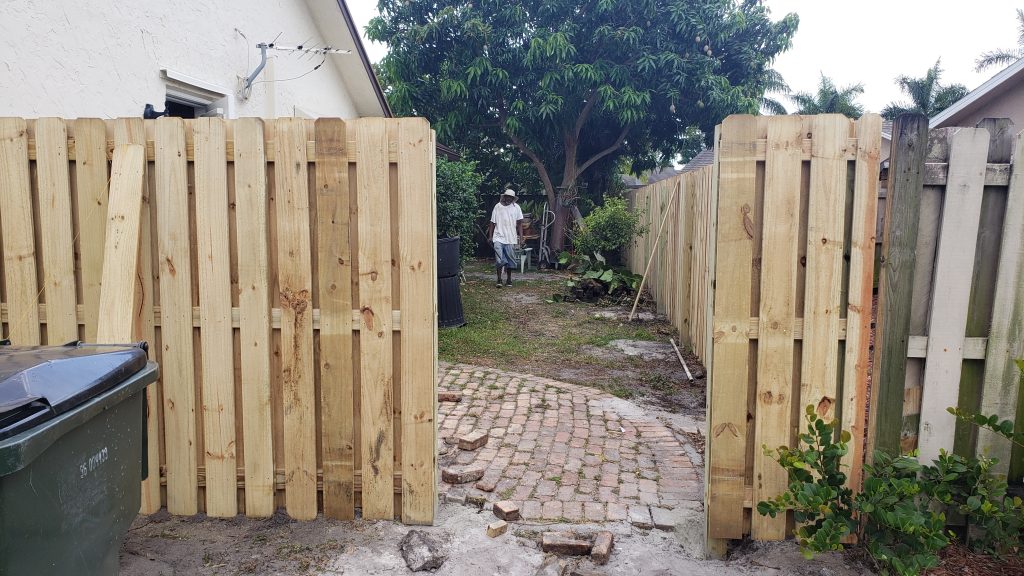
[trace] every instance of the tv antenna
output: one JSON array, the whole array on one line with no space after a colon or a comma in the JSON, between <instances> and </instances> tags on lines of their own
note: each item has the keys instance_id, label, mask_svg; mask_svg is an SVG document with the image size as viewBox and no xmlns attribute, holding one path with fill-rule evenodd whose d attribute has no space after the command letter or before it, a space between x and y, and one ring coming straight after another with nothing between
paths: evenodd
<instances>
[{"instance_id":1,"label":"tv antenna","mask_svg":"<svg viewBox=\"0 0 1024 576\"><path fill-rule=\"evenodd\" d=\"M313 55L322 55L323 59L311 72L319 68L324 62L329 54L351 54L352 50L337 48L329 45L321 46L307 46L303 44L295 45L280 45L275 42L265 43L256 44L261 52L261 60L253 72L244 79L240 94L243 99L248 99L256 79L264 68L267 62L267 50L272 50L291 53L301 53L308 56Z\"/></svg>"}]
</instances>

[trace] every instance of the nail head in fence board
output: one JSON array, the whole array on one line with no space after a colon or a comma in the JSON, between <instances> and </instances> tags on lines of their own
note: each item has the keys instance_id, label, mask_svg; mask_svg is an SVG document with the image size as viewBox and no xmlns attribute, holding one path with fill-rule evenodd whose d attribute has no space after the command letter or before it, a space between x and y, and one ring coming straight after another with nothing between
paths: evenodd
<instances>
[{"instance_id":1,"label":"nail head in fence board","mask_svg":"<svg viewBox=\"0 0 1024 576\"><path fill-rule=\"evenodd\" d=\"M34 123L38 151L37 164L39 202L39 220L41 229L47 231L42 235L43 285L48 312L46 324L48 345L60 345L78 339L78 327L76 315L76 305L73 234L69 168L67 156L67 131L63 118L41 118Z\"/></svg>"},{"instance_id":2,"label":"nail head in fence board","mask_svg":"<svg viewBox=\"0 0 1024 576\"><path fill-rule=\"evenodd\" d=\"M325 517L345 520L354 519L353 454L352 317L351 271L352 272L349 217L349 190L346 124L340 119L321 118L315 122L319 275L321 401L322 423L323 501Z\"/></svg>"},{"instance_id":3,"label":"nail head in fence board","mask_svg":"<svg viewBox=\"0 0 1024 576\"><path fill-rule=\"evenodd\" d=\"M2 222L4 273L7 301L10 308L7 337L18 345L40 345L40 330L37 305L39 290L36 271L36 249L34 239L32 197L27 147L28 129L26 121L20 118L0 118L0 218Z\"/></svg>"},{"instance_id":4,"label":"nail head in fence board","mask_svg":"<svg viewBox=\"0 0 1024 576\"><path fill-rule=\"evenodd\" d=\"M166 504L170 514L193 515L198 512L198 498L196 482L197 457L195 447L196 443L194 347L193 341L192 272L190 249L188 184L184 124L180 118L163 117L155 121L155 143L156 201L159 212L157 223L158 261L161 305L160 316L161 340L160 360L163 383L163 415L167 476Z\"/></svg>"},{"instance_id":5,"label":"nail head in fence board","mask_svg":"<svg viewBox=\"0 0 1024 576\"><path fill-rule=\"evenodd\" d=\"M285 495L287 512L291 517L302 520L315 518L317 513L315 404L313 353L311 244L305 121L301 119L280 119L276 121L278 150L275 173L280 304L282 311L282 382L284 405L284 454L288 480Z\"/></svg>"},{"instance_id":6,"label":"nail head in fence board","mask_svg":"<svg viewBox=\"0 0 1024 576\"><path fill-rule=\"evenodd\" d=\"M766 162L763 222L770 223L763 231L762 272L760 287L759 334L758 347L753 492L754 501L770 499L787 490L787 477L785 471L759 448L764 445L772 448L789 444L791 432L791 392L793 388L793 331L795 308L798 215L800 206L799 186L793 185L801 179L801 143L803 138L802 119L796 115L771 118L768 127L768 145ZM751 537L758 540L783 540L786 534L786 515L773 518L756 514L752 516Z\"/></svg>"},{"instance_id":7,"label":"nail head in fence board","mask_svg":"<svg viewBox=\"0 0 1024 576\"><path fill-rule=\"evenodd\" d=\"M923 169L928 137L928 118L922 115L905 115L897 118L893 126L883 245L875 346L878 353L874 369L869 428L868 458L876 448L892 454L899 454L904 385L906 378L907 354L918 228L918 216L923 184Z\"/></svg>"},{"instance_id":8,"label":"nail head in fence board","mask_svg":"<svg viewBox=\"0 0 1024 576\"><path fill-rule=\"evenodd\" d=\"M134 328L132 340L155 343L155 331L153 314L154 284L152 244L154 209L151 194L148 162L143 163L142 201L140 223L138 267L136 286L136 299ZM160 490L156 479L159 475L159 421L157 415L147 419L147 456L148 478L142 482L142 494L141 513L155 513L161 506ZM145 145L147 138L146 128L142 118L121 118L114 121L114 136L116 145L126 144ZM146 388L147 414L158 415L162 382L162 377Z\"/></svg>"},{"instance_id":9,"label":"nail head in fence board","mask_svg":"<svg viewBox=\"0 0 1024 576\"><path fill-rule=\"evenodd\" d=\"M1024 356L1024 131L1015 138L1013 170L1008 191L1002 234L1002 247L999 257L998 272L992 321L985 358L985 372L980 414L996 414L1009 419L1018 408L1020 374L1014 360ZM999 460L996 471L1000 473L1008 473L1011 460L1012 445L1004 438L986 430L980 430L978 438L977 452ZM1012 482L1020 478L1009 478Z\"/></svg>"},{"instance_id":10,"label":"nail head in fence board","mask_svg":"<svg viewBox=\"0 0 1024 576\"><path fill-rule=\"evenodd\" d=\"M867 378L871 352L870 345L873 298L873 282L878 193L878 177L882 124L879 115L868 114L856 121L857 143L854 180L849 283L845 356L842 389L843 406L842 429L851 431L851 441L843 462L848 468L848 486L855 491L859 490L864 459L865 414L867 398Z\"/></svg>"},{"instance_id":11,"label":"nail head in fence board","mask_svg":"<svg viewBox=\"0 0 1024 576\"><path fill-rule=\"evenodd\" d=\"M434 149L431 143L430 126L423 118L399 119L399 151L398 174L399 215L398 230L400 251L399 258L401 293L400 309L404 312L400 365L402 392L402 521L406 524L433 524L435 515L437 478L436 443L434 438L436 402L436 372L434 368L436 317L433 289L436 277L432 246L436 241L435 221L426 218L432 211L434 199L423 184L434 180L432 165Z\"/></svg>"},{"instance_id":12,"label":"nail head in fence board","mask_svg":"<svg viewBox=\"0 0 1024 576\"><path fill-rule=\"evenodd\" d=\"M225 159L225 124L221 118L198 118L194 123L196 220L202 360L202 406L206 479L206 513L213 517L232 517L237 514L236 459L233 334L231 322L231 280L227 175Z\"/></svg>"},{"instance_id":13,"label":"nail head in fence board","mask_svg":"<svg viewBox=\"0 0 1024 576\"><path fill-rule=\"evenodd\" d=\"M105 240L108 198L108 166L106 152L106 125L101 119L79 119L74 121L74 128L76 149L75 166L78 224L78 264L81 270L84 340L88 342L96 342L100 288Z\"/></svg>"},{"instance_id":14,"label":"nail head in fence board","mask_svg":"<svg viewBox=\"0 0 1024 576\"><path fill-rule=\"evenodd\" d=\"M844 259L844 215L847 186L847 165L844 148L850 128L850 120L841 115L820 115L812 119L813 141L810 180L810 196L807 229L807 278L803 316L804 320L804 332L801 377L801 407L812 405L820 418L830 422L835 416L839 360L838 351L842 272Z\"/></svg>"},{"instance_id":15,"label":"nail head in fence board","mask_svg":"<svg viewBox=\"0 0 1024 576\"><path fill-rule=\"evenodd\" d=\"M383 119L356 120L356 151L358 191L359 247L359 306L362 316L360 339L361 426L363 490L361 495L363 517L367 519L394 519L393 454L393 348L391 324L391 228L386 126Z\"/></svg>"},{"instance_id":16,"label":"nail head in fence board","mask_svg":"<svg viewBox=\"0 0 1024 576\"><path fill-rule=\"evenodd\" d=\"M239 298L243 424L245 491L245 514L250 517L270 517L274 511L274 471L271 411L270 363L271 309L269 298L268 206L263 121L257 118L245 118L234 121L235 146L234 151L237 232L240 243L238 259L240 293Z\"/></svg>"},{"instance_id":17,"label":"nail head in fence board","mask_svg":"<svg viewBox=\"0 0 1024 576\"><path fill-rule=\"evenodd\" d=\"M115 149L111 175L109 212L102 281L103 287L101 294L97 341L101 343L123 343L133 337L134 311L136 304L136 279L138 260L143 179L145 162L144 147L136 145L117 145Z\"/></svg>"},{"instance_id":18,"label":"nail head in fence board","mask_svg":"<svg viewBox=\"0 0 1024 576\"><path fill-rule=\"evenodd\" d=\"M963 272L973 268L983 191L985 167L990 137L986 129L962 128L950 135L950 167L943 208L943 222L940 229L932 292L932 306L929 321L929 338L925 370L918 443L920 460L928 462L938 457L940 449L952 450L956 418L945 410L957 404L963 355L962 346L964 341L972 276Z\"/></svg>"},{"instance_id":19,"label":"nail head in fence board","mask_svg":"<svg viewBox=\"0 0 1024 576\"><path fill-rule=\"evenodd\" d=\"M751 272L753 241L756 164L753 152L754 140L762 136L764 118L741 115L728 117L722 124L717 243L716 289L714 308L714 363L712 368L711 413L708 422L710 444L708 518L709 537L738 539L743 537L743 504L747 443L747 400L749 349L750 345L746 330L749 321L751 290Z\"/></svg>"}]
</instances>

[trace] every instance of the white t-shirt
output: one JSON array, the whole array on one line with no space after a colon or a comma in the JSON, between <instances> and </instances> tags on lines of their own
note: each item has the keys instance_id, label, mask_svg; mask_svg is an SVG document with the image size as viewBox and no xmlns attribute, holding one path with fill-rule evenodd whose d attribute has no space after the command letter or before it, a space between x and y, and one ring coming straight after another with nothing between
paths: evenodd
<instances>
[{"instance_id":1,"label":"white t-shirt","mask_svg":"<svg viewBox=\"0 0 1024 576\"><path fill-rule=\"evenodd\" d=\"M505 206L499 203L493 208L490 222L496 226L493 235L493 242L498 242L504 244L518 244L518 238L516 222L523 219L523 213L518 204L514 203Z\"/></svg>"}]
</instances>

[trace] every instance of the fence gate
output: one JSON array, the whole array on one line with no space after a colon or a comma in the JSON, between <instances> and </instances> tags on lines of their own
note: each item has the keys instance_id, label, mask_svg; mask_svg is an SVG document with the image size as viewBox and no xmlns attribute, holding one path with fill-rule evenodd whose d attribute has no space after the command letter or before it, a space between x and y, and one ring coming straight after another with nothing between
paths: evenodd
<instances>
[{"instance_id":1,"label":"fence gate","mask_svg":"<svg viewBox=\"0 0 1024 576\"><path fill-rule=\"evenodd\" d=\"M794 445L808 404L825 420L838 419L853 436L845 461L851 486L860 482L865 427L881 118L870 114L854 122L841 115L814 116L731 116L725 120L716 139L717 167L711 210L713 246L709 250L714 289L708 358L709 371L708 438L706 460L708 535L712 547L748 534L757 539L783 539L787 533L787 517L765 518L752 511L758 501L783 492L788 482L784 470L762 452L762 446Z\"/></svg>"}]
</instances>

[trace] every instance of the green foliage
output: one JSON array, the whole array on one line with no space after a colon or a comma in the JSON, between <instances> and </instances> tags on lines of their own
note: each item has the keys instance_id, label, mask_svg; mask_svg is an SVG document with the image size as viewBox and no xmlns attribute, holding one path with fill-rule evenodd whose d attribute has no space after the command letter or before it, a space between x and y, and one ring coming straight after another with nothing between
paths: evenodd
<instances>
[{"instance_id":1,"label":"green foliage","mask_svg":"<svg viewBox=\"0 0 1024 576\"><path fill-rule=\"evenodd\" d=\"M853 492L844 485L847 476L841 471L840 461L847 452L850 435L846 430L840 434L839 442L835 441L836 422L826 423L817 416L813 406L808 406L805 415L807 422L806 432L799 436L800 448L781 446L773 451L764 446L765 453L775 459L786 470L789 481L787 491L772 499L757 503L757 509L760 514L772 517L791 509L798 525L796 536L802 552L809 558L815 553L842 549L842 540L857 529L853 515Z\"/></svg>"},{"instance_id":2,"label":"green foliage","mask_svg":"<svg viewBox=\"0 0 1024 576\"><path fill-rule=\"evenodd\" d=\"M1005 48L984 52L976 61L976 66L975 71L980 72L994 66L1006 66L1015 62L1024 55L1024 10L1019 8L1015 10L1018 24L1018 34L1017 47L1013 48Z\"/></svg>"},{"instance_id":3,"label":"green foliage","mask_svg":"<svg viewBox=\"0 0 1024 576\"><path fill-rule=\"evenodd\" d=\"M889 103L882 111L880 115L891 121L901 114L912 113L919 113L929 117L934 116L952 105L965 96L969 92L963 84L942 85L940 79L942 71L939 60L933 65L922 78L917 78L901 75L896 78L896 83L904 94L910 98L910 103L898 102Z\"/></svg>"},{"instance_id":4,"label":"green foliage","mask_svg":"<svg viewBox=\"0 0 1024 576\"><path fill-rule=\"evenodd\" d=\"M601 295L620 299L631 296L639 287L643 277L622 268L610 266L605 258L599 253L594 252L593 257L583 254L572 255L567 252L562 252L559 257L558 263L574 271L575 275L565 282L570 295L555 294L552 301L560 301L570 299L575 295L581 295L581 290L595 282L601 285Z\"/></svg>"},{"instance_id":5,"label":"green foliage","mask_svg":"<svg viewBox=\"0 0 1024 576\"><path fill-rule=\"evenodd\" d=\"M919 476L923 469L916 458L908 456L892 457L880 451L875 453L874 464L865 466L866 476L862 492L855 498L855 508L865 518L864 539L867 551L880 566L883 574L896 574L902 576L916 575L939 564L938 552L950 543L944 529L946 521L944 513L931 509L930 502L921 492L926 488Z\"/></svg>"},{"instance_id":6,"label":"green foliage","mask_svg":"<svg viewBox=\"0 0 1024 576\"><path fill-rule=\"evenodd\" d=\"M622 248L631 242L638 235L643 233L644 229L640 224L640 214L629 209L624 199L616 197L605 197L603 206L597 207L585 217L573 240L577 252L581 254L599 253L617 262Z\"/></svg>"},{"instance_id":7,"label":"green foliage","mask_svg":"<svg viewBox=\"0 0 1024 576\"><path fill-rule=\"evenodd\" d=\"M437 232L439 237L462 237L460 247L463 259L472 257L475 246L474 237L474 224L480 213L476 194L483 179L475 170L475 164L471 162L454 162L438 157L436 169Z\"/></svg>"},{"instance_id":8,"label":"green foliage","mask_svg":"<svg viewBox=\"0 0 1024 576\"><path fill-rule=\"evenodd\" d=\"M833 113L843 114L851 118L859 118L864 112L864 107L856 101L857 97L863 94L864 89L861 83L843 87L839 87L829 78L822 73L816 93L802 92L795 92L788 96L797 106L796 114L808 114L806 115Z\"/></svg>"}]
</instances>

